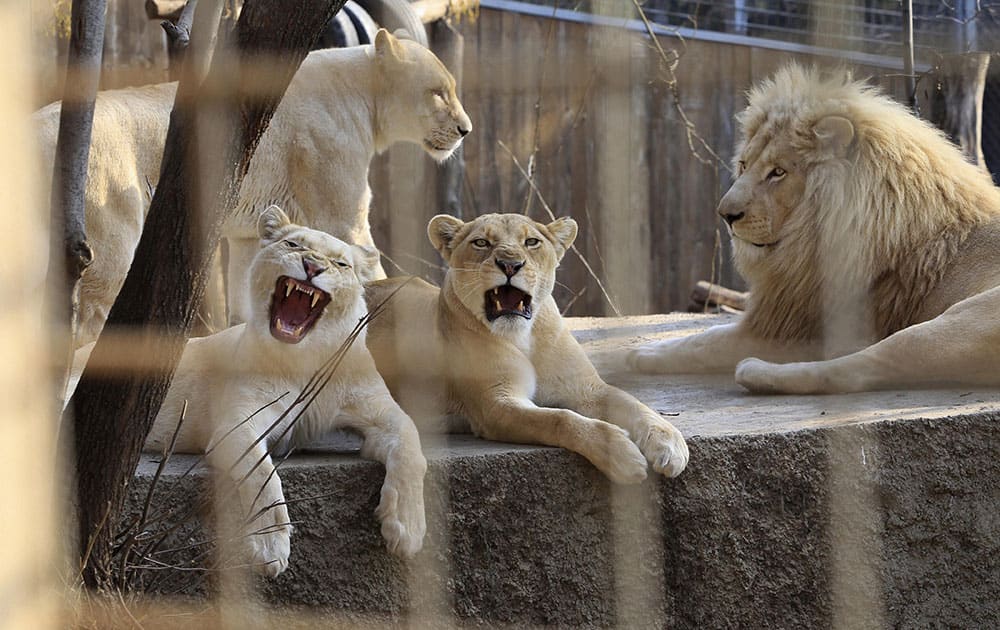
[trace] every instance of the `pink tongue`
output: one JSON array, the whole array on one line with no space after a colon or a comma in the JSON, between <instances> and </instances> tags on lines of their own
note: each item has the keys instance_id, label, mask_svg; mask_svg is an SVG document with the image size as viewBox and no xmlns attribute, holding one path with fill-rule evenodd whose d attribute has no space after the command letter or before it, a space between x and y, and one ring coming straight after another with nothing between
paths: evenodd
<instances>
[{"instance_id":1,"label":"pink tongue","mask_svg":"<svg viewBox=\"0 0 1000 630\"><path fill-rule=\"evenodd\" d=\"M508 286L504 286L499 289L499 294L502 310L518 310L518 306L525 296L525 294L519 290Z\"/></svg>"},{"instance_id":2,"label":"pink tongue","mask_svg":"<svg viewBox=\"0 0 1000 630\"><path fill-rule=\"evenodd\" d=\"M305 293L293 289L291 294L283 299L276 310L276 315L281 319L283 323L293 326L298 326L305 322L311 310L311 296Z\"/></svg>"}]
</instances>

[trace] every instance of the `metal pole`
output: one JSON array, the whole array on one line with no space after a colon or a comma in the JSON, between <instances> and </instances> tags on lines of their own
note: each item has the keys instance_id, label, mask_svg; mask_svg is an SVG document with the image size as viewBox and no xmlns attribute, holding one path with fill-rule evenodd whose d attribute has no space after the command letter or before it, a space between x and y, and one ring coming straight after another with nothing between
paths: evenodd
<instances>
[{"instance_id":1,"label":"metal pole","mask_svg":"<svg viewBox=\"0 0 1000 630\"><path fill-rule=\"evenodd\" d=\"M913 13L912 0L902 0L903 60L903 69L906 79L909 104L912 108L916 109L916 78L914 72L914 52L913 29Z\"/></svg>"}]
</instances>

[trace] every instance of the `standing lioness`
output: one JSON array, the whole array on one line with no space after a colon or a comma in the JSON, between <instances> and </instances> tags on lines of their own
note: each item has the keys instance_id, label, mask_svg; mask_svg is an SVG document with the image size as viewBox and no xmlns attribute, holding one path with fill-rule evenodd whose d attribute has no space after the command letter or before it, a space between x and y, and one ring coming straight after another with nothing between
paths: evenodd
<instances>
[{"instance_id":1,"label":"standing lioness","mask_svg":"<svg viewBox=\"0 0 1000 630\"><path fill-rule=\"evenodd\" d=\"M577 235L577 223L566 217L544 225L517 214L488 214L468 223L447 215L434 216L428 227L429 238L449 266L442 289L416 279L391 279L369 283L366 293L370 306L398 291L388 302L388 311L371 324L367 343L394 397L418 423L428 415L461 414L475 434L487 439L558 446L580 453L615 482L628 483L645 479L648 460L655 471L674 477L688 464L688 449L680 431L632 396L604 382L568 330L551 295L557 265Z\"/></svg>"},{"instance_id":2,"label":"standing lioness","mask_svg":"<svg viewBox=\"0 0 1000 630\"><path fill-rule=\"evenodd\" d=\"M368 216L371 196L367 173L373 156L397 142L416 143L438 162L449 157L473 127L458 97L454 77L430 50L380 29L373 45L311 52L296 72L255 152L231 217L223 228L229 243L229 308L233 321L248 321L254 309L243 289L249 280L245 274L258 250L257 217L271 204L279 205L297 222L357 244L373 245ZM148 185L156 185L177 83L99 92L95 105L86 194L86 218L88 237L96 258L81 280L78 347L97 339L131 264L149 206ZM53 103L33 114L42 160L40 172L52 175L61 103ZM380 264L375 264L372 277L385 277Z\"/></svg>"}]
</instances>

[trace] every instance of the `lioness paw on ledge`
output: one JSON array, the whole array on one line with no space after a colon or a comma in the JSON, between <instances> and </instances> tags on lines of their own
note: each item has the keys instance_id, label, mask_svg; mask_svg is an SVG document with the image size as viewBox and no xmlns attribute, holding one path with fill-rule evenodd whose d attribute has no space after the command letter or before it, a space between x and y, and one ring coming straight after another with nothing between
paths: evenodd
<instances>
[{"instance_id":1,"label":"lioness paw on ledge","mask_svg":"<svg viewBox=\"0 0 1000 630\"><path fill-rule=\"evenodd\" d=\"M428 236L449 267L441 289L418 279L386 279L367 284L368 305L380 304L388 298L386 315L373 321L367 340L380 371L395 396L419 424L428 424L446 413L461 414L475 434L486 439L564 447L582 455L616 483L637 483L646 477L648 467L665 476L677 476L685 468L689 455L685 439L674 426L629 394L604 383L566 326L551 294L558 264L577 235L577 224L567 217L543 225L519 214L487 214L467 223L448 215L435 216L428 225Z\"/></svg>"}]
</instances>

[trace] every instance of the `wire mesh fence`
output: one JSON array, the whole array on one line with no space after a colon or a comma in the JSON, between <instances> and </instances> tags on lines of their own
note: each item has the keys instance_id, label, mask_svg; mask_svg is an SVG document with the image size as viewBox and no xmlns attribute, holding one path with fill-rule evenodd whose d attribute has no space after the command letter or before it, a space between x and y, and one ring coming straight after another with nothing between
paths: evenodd
<instances>
[{"instance_id":1,"label":"wire mesh fence","mask_svg":"<svg viewBox=\"0 0 1000 630\"><path fill-rule=\"evenodd\" d=\"M864 2L789 0L714 0L702 1L646 0L640 4L647 17L657 24L717 33L751 37L763 40L809 45L900 58L904 47L904 15L902 3L896 0L868 0ZM912 5L915 56L928 64L938 55L988 49L996 43L1000 3L965 0L950 2L939 0L916 0ZM579 0L527 0L533 4L585 12L602 10L603 4Z\"/></svg>"}]
</instances>

